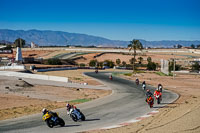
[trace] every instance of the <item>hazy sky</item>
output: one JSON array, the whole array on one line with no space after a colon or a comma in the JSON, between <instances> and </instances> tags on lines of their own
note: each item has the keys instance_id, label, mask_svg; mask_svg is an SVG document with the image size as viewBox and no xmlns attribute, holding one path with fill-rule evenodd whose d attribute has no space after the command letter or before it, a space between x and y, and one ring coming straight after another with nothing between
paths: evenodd
<instances>
[{"instance_id":1,"label":"hazy sky","mask_svg":"<svg viewBox=\"0 0 200 133\"><path fill-rule=\"evenodd\" d=\"M89 34L109 38L107 39L122 40L142 39L149 40L200 40L200 0L0 0L0 29L8 29L27 30L31 29L64 31L68 32Z\"/></svg>"}]
</instances>

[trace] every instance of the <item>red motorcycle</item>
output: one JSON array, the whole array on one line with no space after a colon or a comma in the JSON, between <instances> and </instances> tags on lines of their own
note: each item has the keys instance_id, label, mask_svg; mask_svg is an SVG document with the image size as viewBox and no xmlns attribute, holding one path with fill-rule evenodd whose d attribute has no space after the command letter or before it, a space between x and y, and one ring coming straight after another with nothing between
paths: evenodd
<instances>
[{"instance_id":1,"label":"red motorcycle","mask_svg":"<svg viewBox=\"0 0 200 133\"><path fill-rule=\"evenodd\" d=\"M162 93L160 92L155 92L154 95L157 101L157 105L158 103L159 105L162 100Z\"/></svg>"},{"instance_id":2,"label":"red motorcycle","mask_svg":"<svg viewBox=\"0 0 200 133\"><path fill-rule=\"evenodd\" d=\"M110 78L108 79L112 80L113 79L112 75L108 77Z\"/></svg>"},{"instance_id":3,"label":"red motorcycle","mask_svg":"<svg viewBox=\"0 0 200 133\"><path fill-rule=\"evenodd\" d=\"M146 101L149 105L151 109L153 107L154 101L153 97L151 96L147 98Z\"/></svg>"}]
</instances>

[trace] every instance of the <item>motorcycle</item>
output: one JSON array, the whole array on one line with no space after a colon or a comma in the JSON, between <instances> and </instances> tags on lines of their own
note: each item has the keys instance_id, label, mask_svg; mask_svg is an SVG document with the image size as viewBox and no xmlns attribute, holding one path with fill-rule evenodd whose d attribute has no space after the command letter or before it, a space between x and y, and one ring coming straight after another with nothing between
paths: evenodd
<instances>
[{"instance_id":1,"label":"motorcycle","mask_svg":"<svg viewBox=\"0 0 200 133\"><path fill-rule=\"evenodd\" d=\"M47 112L44 116L43 114L43 119L46 123L48 127L53 128L55 126L60 125L61 127L65 126L65 123L63 119L58 116L58 113L52 113L54 114L50 113Z\"/></svg>"},{"instance_id":2,"label":"motorcycle","mask_svg":"<svg viewBox=\"0 0 200 133\"><path fill-rule=\"evenodd\" d=\"M149 105L151 109L153 107L154 101L153 97L151 96L147 98L146 101Z\"/></svg>"},{"instance_id":3,"label":"motorcycle","mask_svg":"<svg viewBox=\"0 0 200 133\"><path fill-rule=\"evenodd\" d=\"M95 73L98 73L98 70L95 70Z\"/></svg>"},{"instance_id":4,"label":"motorcycle","mask_svg":"<svg viewBox=\"0 0 200 133\"><path fill-rule=\"evenodd\" d=\"M112 75L108 77L110 78L108 79L112 80L113 79Z\"/></svg>"},{"instance_id":5,"label":"motorcycle","mask_svg":"<svg viewBox=\"0 0 200 133\"><path fill-rule=\"evenodd\" d=\"M139 85L139 80L137 80L135 81L137 86Z\"/></svg>"},{"instance_id":6,"label":"motorcycle","mask_svg":"<svg viewBox=\"0 0 200 133\"><path fill-rule=\"evenodd\" d=\"M85 121L85 117L83 113L78 109L70 109L70 113L69 114L73 121L77 122L79 120Z\"/></svg>"},{"instance_id":7,"label":"motorcycle","mask_svg":"<svg viewBox=\"0 0 200 133\"><path fill-rule=\"evenodd\" d=\"M161 104L160 103L162 99L161 95L159 94L158 93L155 97L157 101L157 104Z\"/></svg>"}]
</instances>

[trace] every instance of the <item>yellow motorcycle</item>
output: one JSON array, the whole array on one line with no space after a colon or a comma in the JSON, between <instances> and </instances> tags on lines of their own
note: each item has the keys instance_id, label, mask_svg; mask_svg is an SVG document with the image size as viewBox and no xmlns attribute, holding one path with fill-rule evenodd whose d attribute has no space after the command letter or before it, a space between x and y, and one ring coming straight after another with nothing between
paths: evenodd
<instances>
[{"instance_id":1,"label":"yellow motorcycle","mask_svg":"<svg viewBox=\"0 0 200 133\"><path fill-rule=\"evenodd\" d=\"M53 128L55 126L60 125L61 127L65 126L65 123L63 119L58 116L58 113L51 112L47 112L47 113L43 115L43 119L46 123L48 127Z\"/></svg>"}]
</instances>

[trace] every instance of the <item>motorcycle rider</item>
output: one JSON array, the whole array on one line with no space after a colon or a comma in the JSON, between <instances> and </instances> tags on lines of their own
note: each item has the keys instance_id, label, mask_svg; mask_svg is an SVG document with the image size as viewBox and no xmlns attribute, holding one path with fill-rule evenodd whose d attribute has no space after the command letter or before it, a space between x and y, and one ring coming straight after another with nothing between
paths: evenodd
<instances>
[{"instance_id":1,"label":"motorcycle rider","mask_svg":"<svg viewBox=\"0 0 200 133\"><path fill-rule=\"evenodd\" d=\"M157 88L155 92L154 93L154 97L157 97L155 96L160 95L160 99L162 95L161 91Z\"/></svg>"},{"instance_id":2,"label":"motorcycle rider","mask_svg":"<svg viewBox=\"0 0 200 133\"><path fill-rule=\"evenodd\" d=\"M112 80L113 79L112 74L108 77Z\"/></svg>"},{"instance_id":3,"label":"motorcycle rider","mask_svg":"<svg viewBox=\"0 0 200 133\"><path fill-rule=\"evenodd\" d=\"M98 73L98 68L96 68L95 71L95 73Z\"/></svg>"},{"instance_id":4,"label":"motorcycle rider","mask_svg":"<svg viewBox=\"0 0 200 133\"><path fill-rule=\"evenodd\" d=\"M146 88L146 84L145 81L143 81L142 86L142 87L145 91Z\"/></svg>"},{"instance_id":5,"label":"motorcycle rider","mask_svg":"<svg viewBox=\"0 0 200 133\"><path fill-rule=\"evenodd\" d=\"M43 108L42 111L43 115L45 115L47 113L53 115L51 116L56 116L58 115L54 112L50 111L45 108Z\"/></svg>"},{"instance_id":6,"label":"motorcycle rider","mask_svg":"<svg viewBox=\"0 0 200 133\"><path fill-rule=\"evenodd\" d=\"M158 89L161 93L162 92L162 88L163 88L162 84L158 84Z\"/></svg>"},{"instance_id":7,"label":"motorcycle rider","mask_svg":"<svg viewBox=\"0 0 200 133\"><path fill-rule=\"evenodd\" d=\"M68 102L66 105L67 109L67 113L68 115L75 109L77 109L76 106L72 105L71 106Z\"/></svg>"},{"instance_id":8,"label":"motorcycle rider","mask_svg":"<svg viewBox=\"0 0 200 133\"><path fill-rule=\"evenodd\" d=\"M135 81L138 86L139 84L139 79L137 77Z\"/></svg>"},{"instance_id":9,"label":"motorcycle rider","mask_svg":"<svg viewBox=\"0 0 200 133\"><path fill-rule=\"evenodd\" d=\"M147 89L146 94L146 98L152 97L153 95L149 89Z\"/></svg>"}]
</instances>

